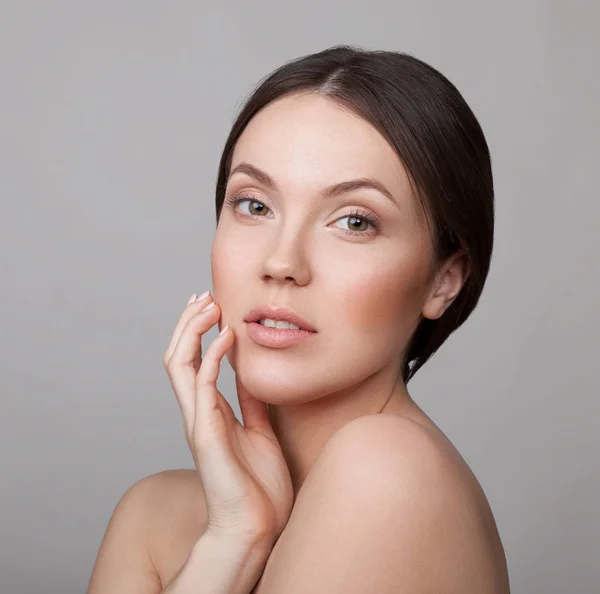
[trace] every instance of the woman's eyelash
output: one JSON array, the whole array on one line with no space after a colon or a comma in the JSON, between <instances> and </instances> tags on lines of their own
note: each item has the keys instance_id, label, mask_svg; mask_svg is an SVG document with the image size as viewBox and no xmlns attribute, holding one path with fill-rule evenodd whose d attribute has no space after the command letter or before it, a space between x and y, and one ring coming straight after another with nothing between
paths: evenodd
<instances>
[{"instance_id":1,"label":"woman's eyelash","mask_svg":"<svg viewBox=\"0 0 600 594\"><path fill-rule=\"evenodd\" d=\"M355 212L344 215L339 219L346 218L357 218L365 221L371 225L377 233L380 229L379 221L369 214L369 213L361 211L357 209ZM241 195L236 195L226 198L225 203L229 206L234 207L239 203L247 200L248 201L257 203L268 208L261 201L257 200L251 196L240 194ZM367 235L367 232L363 231L355 231L348 229L343 230L348 234L357 235Z\"/></svg>"},{"instance_id":2,"label":"woman's eyelash","mask_svg":"<svg viewBox=\"0 0 600 594\"><path fill-rule=\"evenodd\" d=\"M339 218L347 218L345 217L354 218L358 218L363 220L367 222L377 231L379 231L379 224L378 220L373 217L368 213L357 210L355 212L344 216ZM364 234L364 232L354 232L352 233Z\"/></svg>"},{"instance_id":3,"label":"woman's eyelash","mask_svg":"<svg viewBox=\"0 0 600 594\"><path fill-rule=\"evenodd\" d=\"M241 195L235 195L227 198L225 201L226 205L234 206L243 201L255 202L262 205L266 207L263 203L256 199L251 196L247 195L239 194Z\"/></svg>"}]
</instances>

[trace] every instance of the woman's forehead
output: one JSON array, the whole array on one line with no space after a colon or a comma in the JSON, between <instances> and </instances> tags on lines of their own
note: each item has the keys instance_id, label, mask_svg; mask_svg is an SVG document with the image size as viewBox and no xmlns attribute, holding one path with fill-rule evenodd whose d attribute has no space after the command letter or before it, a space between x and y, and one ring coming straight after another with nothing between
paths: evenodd
<instances>
[{"instance_id":1,"label":"woman's forehead","mask_svg":"<svg viewBox=\"0 0 600 594\"><path fill-rule=\"evenodd\" d=\"M391 193L399 196L411 191L407 175L397 154L387 141L373 125L331 100L315 94L306 94L300 96L286 97L273 102L256 114L238 139L232 156L231 171L241 162L248 162L267 172L279 183L297 183L321 186L359 177L375 178L388 188Z\"/></svg>"}]
</instances>

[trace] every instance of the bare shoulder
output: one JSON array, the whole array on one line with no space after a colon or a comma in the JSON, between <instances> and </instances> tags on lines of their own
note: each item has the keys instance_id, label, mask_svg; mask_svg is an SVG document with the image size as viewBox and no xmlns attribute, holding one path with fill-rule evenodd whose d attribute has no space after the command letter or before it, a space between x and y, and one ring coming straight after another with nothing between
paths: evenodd
<instances>
[{"instance_id":1,"label":"bare shoulder","mask_svg":"<svg viewBox=\"0 0 600 594\"><path fill-rule=\"evenodd\" d=\"M397 414L376 414L361 417L346 425L336 433L327 445L328 451L324 460L325 464L342 465L359 480L364 472L372 479L378 479L396 489L406 488L421 501L428 502L445 515L452 513L454 518L459 518L464 530L470 530L469 538L473 542L485 540L493 548L500 544L496 524L486 496L478 480L462 456L441 430L434 423L425 424ZM356 464L349 465L351 460Z\"/></svg>"},{"instance_id":2,"label":"bare shoulder","mask_svg":"<svg viewBox=\"0 0 600 594\"><path fill-rule=\"evenodd\" d=\"M400 471L404 477L407 471L415 471L414 478L418 480L432 479L464 497L470 493L474 498L485 497L480 485L472 471L462 456L441 430L432 422L426 424L398 414L373 414L360 417L343 426L328 442L322 453L323 463L352 459L358 463L354 465L356 472L385 470L387 475L395 470Z\"/></svg>"},{"instance_id":3,"label":"bare shoulder","mask_svg":"<svg viewBox=\"0 0 600 594\"><path fill-rule=\"evenodd\" d=\"M100 546L88 587L88 594L109 592L116 594L136 592L159 593L185 562L193 545L205 529L206 518L204 494L199 477L195 471L181 470L171 470L150 475L137 481L127 489L118 502L112 514Z\"/></svg>"},{"instance_id":4,"label":"bare shoulder","mask_svg":"<svg viewBox=\"0 0 600 594\"><path fill-rule=\"evenodd\" d=\"M361 530L364 535L366 522L369 530L392 543L390 563L402 563L402 559L394 558L401 551L405 559L419 551L422 555L412 558L417 563L427 557L426 565L439 567L446 580L452 580L459 592L509 592L508 576L504 551L493 515L481 485L457 450L433 423L429 426L396 414L365 415L345 425L327 443L305 482L304 503L298 507L297 513L309 515L316 499L331 496L332 501L347 500L345 522L355 522L351 514L359 510ZM342 513L337 505L334 513ZM421 579L411 573L409 578Z\"/></svg>"},{"instance_id":5,"label":"bare shoulder","mask_svg":"<svg viewBox=\"0 0 600 594\"><path fill-rule=\"evenodd\" d=\"M425 501L429 498L432 504L443 490L442 500L447 504L455 498L461 501L478 502L476 506L465 508L467 512L483 511L481 507L485 496L478 482L459 452L435 425L428 426L397 414L374 414L360 417L343 426L325 445L311 472L316 477L339 477L357 484L355 488L360 489L362 485L377 485L384 494L387 488L391 489L390 495L400 495L403 489L409 495L412 491L420 500Z\"/></svg>"},{"instance_id":6,"label":"bare shoulder","mask_svg":"<svg viewBox=\"0 0 600 594\"><path fill-rule=\"evenodd\" d=\"M140 490L139 498L145 510L148 525L147 536L147 545L156 571L163 586L168 583L186 561L191 549L206 529L207 515L204 494L201 479L195 469L174 469L159 472L143 478L133 486Z\"/></svg>"}]
</instances>

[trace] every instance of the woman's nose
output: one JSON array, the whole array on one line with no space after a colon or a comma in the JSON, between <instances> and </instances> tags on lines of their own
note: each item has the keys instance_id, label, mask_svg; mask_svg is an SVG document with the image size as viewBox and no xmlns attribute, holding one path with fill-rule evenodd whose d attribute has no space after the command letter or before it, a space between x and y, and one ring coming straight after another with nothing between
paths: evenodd
<instances>
[{"instance_id":1,"label":"woman's nose","mask_svg":"<svg viewBox=\"0 0 600 594\"><path fill-rule=\"evenodd\" d=\"M295 234L297 235L284 237L280 236L272 243L264 257L262 263L262 277L277 280L285 281L294 280L296 284L303 285L307 283L310 276L307 255L306 238L299 234Z\"/></svg>"}]
</instances>

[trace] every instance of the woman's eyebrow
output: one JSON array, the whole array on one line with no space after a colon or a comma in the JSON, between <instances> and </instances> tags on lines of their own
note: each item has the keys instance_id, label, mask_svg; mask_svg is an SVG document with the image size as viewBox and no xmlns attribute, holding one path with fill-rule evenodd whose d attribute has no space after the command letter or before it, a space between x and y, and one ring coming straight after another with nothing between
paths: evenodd
<instances>
[{"instance_id":1,"label":"woman's eyebrow","mask_svg":"<svg viewBox=\"0 0 600 594\"><path fill-rule=\"evenodd\" d=\"M400 207L398 203L393 196L382 183L373 178L363 177L356 179L340 182L327 187L323 193L324 198L338 196L347 192L363 188L374 189L379 192L392 202L396 207ZM274 181L271 176L264 171L246 162L242 162L231 170L227 182L236 173L243 173L254 179L263 185L279 193L277 185Z\"/></svg>"}]
</instances>

